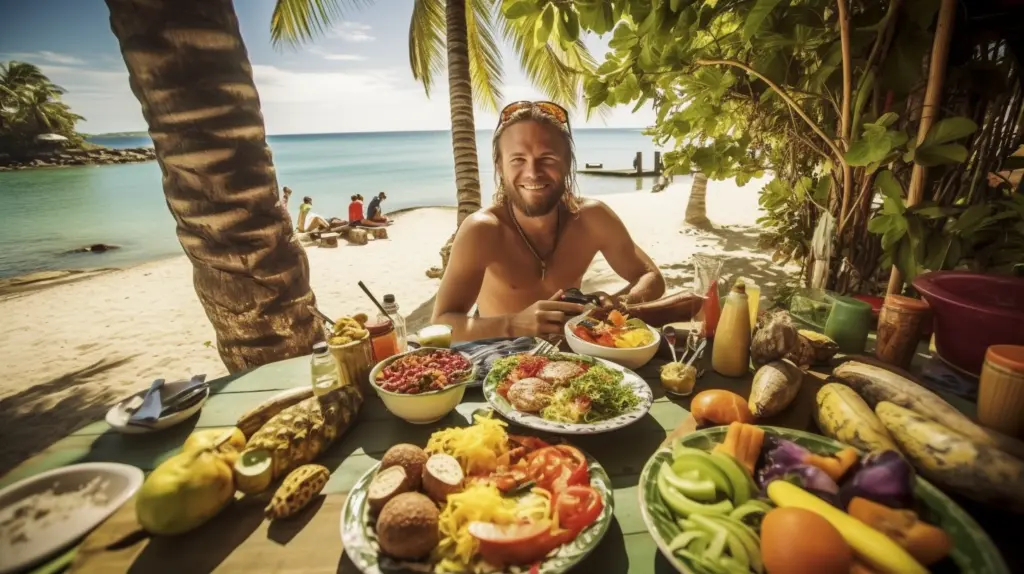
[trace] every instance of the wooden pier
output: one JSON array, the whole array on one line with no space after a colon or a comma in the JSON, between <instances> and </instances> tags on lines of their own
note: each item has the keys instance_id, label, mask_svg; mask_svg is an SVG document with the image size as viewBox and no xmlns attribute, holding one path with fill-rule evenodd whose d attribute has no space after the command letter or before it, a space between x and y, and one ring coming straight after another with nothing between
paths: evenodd
<instances>
[{"instance_id":1,"label":"wooden pier","mask_svg":"<svg viewBox=\"0 0 1024 574\"><path fill-rule=\"evenodd\" d=\"M642 164L642 152L637 152L633 162L633 169L616 169L604 168L602 164L584 164L588 167L576 170L577 174L582 174L599 176L643 178L644 177L657 177L661 175L663 166L661 160L661 153L656 151L654 154L654 169L645 171Z\"/></svg>"}]
</instances>

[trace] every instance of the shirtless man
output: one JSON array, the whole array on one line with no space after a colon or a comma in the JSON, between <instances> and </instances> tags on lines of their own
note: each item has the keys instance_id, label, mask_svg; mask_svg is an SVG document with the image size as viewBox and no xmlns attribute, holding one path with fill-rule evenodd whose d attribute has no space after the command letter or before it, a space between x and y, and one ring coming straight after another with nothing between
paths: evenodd
<instances>
[{"instance_id":1,"label":"shirtless man","mask_svg":"<svg viewBox=\"0 0 1024 574\"><path fill-rule=\"evenodd\" d=\"M663 276L646 253L635 244L620 219L601 201L580 198L576 193L574 148L566 110L550 102L519 102L503 108L493 140L493 153L497 188L493 205L466 218L456 235L449 262L436 299L432 321L453 326L453 339L466 340L506 336L545 336L561 333L566 320L583 311L580 305L559 301L562 289L580 286L584 275L597 253L602 253L613 270L629 284L614 296L621 304L656 300L666 291ZM478 307L478 316L467 316L475 302Z\"/></svg>"}]
</instances>

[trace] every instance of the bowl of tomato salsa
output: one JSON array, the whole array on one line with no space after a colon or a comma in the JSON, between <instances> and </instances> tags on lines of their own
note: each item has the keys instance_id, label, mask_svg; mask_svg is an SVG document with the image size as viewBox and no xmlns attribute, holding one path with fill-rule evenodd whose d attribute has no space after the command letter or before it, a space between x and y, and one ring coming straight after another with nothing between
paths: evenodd
<instances>
[{"instance_id":1,"label":"bowl of tomato salsa","mask_svg":"<svg viewBox=\"0 0 1024 574\"><path fill-rule=\"evenodd\" d=\"M467 384L475 380L475 367L468 354L456 350L428 347L422 347L389 358L377 364L370 372L370 383L391 413L413 424L428 424L443 418L462 400Z\"/></svg>"}]
</instances>

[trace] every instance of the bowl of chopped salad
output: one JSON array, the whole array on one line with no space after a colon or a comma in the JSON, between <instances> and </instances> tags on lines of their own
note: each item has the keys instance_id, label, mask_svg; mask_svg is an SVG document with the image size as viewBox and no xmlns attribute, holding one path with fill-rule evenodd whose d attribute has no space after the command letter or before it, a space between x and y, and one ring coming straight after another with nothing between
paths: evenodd
<instances>
[{"instance_id":1,"label":"bowl of chopped salad","mask_svg":"<svg viewBox=\"0 0 1024 574\"><path fill-rule=\"evenodd\" d=\"M568 320L564 328L566 340L573 352L609 360L630 369L636 369L648 363L657 352L661 339L660 332L637 318L632 318L616 310L605 313L600 310L594 310L589 313Z\"/></svg>"},{"instance_id":2,"label":"bowl of chopped salad","mask_svg":"<svg viewBox=\"0 0 1024 574\"><path fill-rule=\"evenodd\" d=\"M370 372L370 382L387 409L393 414L413 424L428 424L441 419L454 409L462 399L467 385L476 379L475 367L470 357L465 353L449 349L423 347L382 360Z\"/></svg>"}]
</instances>

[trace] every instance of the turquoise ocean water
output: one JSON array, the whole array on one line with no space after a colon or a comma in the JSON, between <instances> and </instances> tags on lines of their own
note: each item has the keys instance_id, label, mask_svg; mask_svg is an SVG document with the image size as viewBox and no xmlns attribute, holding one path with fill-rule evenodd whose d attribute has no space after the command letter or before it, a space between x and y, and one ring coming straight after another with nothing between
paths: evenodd
<instances>
[{"instance_id":1,"label":"turquoise ocean water","mask_svg":"<svg viewBox=\"0 0 1024 574\"><path fill-rule=\"evenodd\" d=\"M139 164L53 168L0 173L0 278L43 270L125 266L182 254L162 192L160 171L156 161ZM279 184L294 190L290 208L294 216L303 195L312 196L316 213L345 218L350 196L359 192L367 198L380 191L386 191L385 212L418 206L455 205L454 171L449 131L269 136ZM635 151L643 151L645 167L651 169L655 145L638 130L594 129L575 132L578 164L603 163L606 168L630 168ZM596 196L639 189L639 181L632 178L610 178L581 175L578 179L583 195ZM477 132L484 202L488 206L493 188L493 173L490 150L490 130ZM152 146L148 137L95 137L92 142L114 148ZM123 248L102 254L61 254L67 250L94 243L118 244ZM653 181L646 179L641 186L648 191Z\"/></svg>"}]
</instances>

